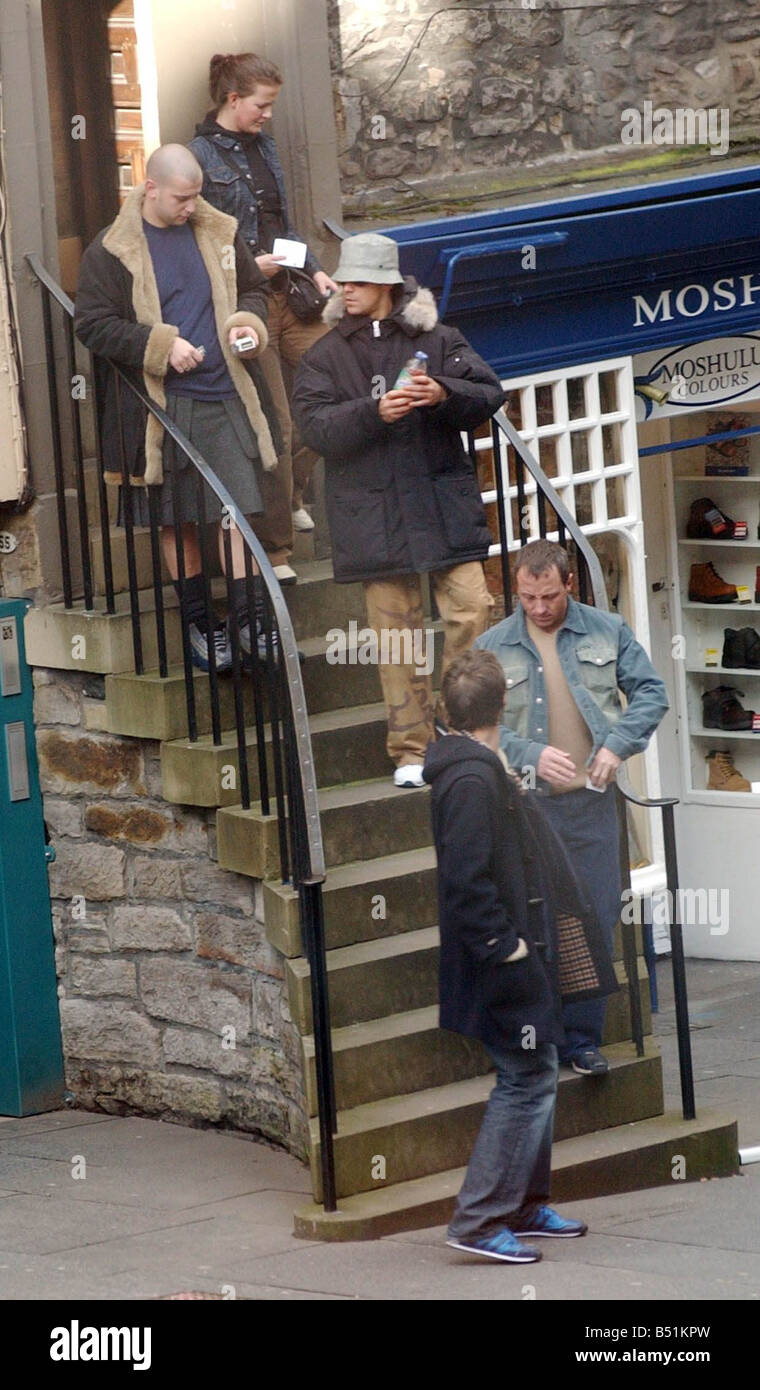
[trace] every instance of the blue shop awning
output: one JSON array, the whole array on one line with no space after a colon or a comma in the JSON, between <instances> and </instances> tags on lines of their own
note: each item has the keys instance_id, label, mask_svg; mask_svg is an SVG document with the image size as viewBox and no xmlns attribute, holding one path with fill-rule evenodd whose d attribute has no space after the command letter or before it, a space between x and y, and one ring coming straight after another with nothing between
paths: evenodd
<instances>
[{"instance_id":1,"label":"blue shop awning","mask_svg":"<svg viewBox=\"0 0 760 1390\"><path fill-rule=\"evenodd\" d=\"M588 195L384 229L400 243L402 269L435 291L447 321L456 323L503 377L545 369L760 328L760 170L741 169Z\"/></svg>"}]
</instances>

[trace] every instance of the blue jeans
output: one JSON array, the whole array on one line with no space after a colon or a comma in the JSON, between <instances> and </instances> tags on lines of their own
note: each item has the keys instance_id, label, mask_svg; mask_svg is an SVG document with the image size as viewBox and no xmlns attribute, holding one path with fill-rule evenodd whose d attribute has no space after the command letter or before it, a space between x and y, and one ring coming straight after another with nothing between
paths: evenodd
<instances>
[{"instance_id":1,"label":"blue jeans","mask_svg":"<svg viewBox=\"0 0 760 1390\"><path fill-rule=\"evenodd\" d=\"M542 807L551 825L564 844L570 862L593 904L610 951L613 949L615 927L620 913L620 892L619 831L615 790L613 786L602 793L581 789L567 793L543 798ZM566 1004L562 1010L566 1041L560 1052L560 1060L567 1063L576 1052L589 1047L601 1047L607 1000L594 998Z\"/></svg>"},{"instance_id":2,"label":"blue jeans","mask_svg":"<svg viewBox=\"0 0 760 1390\"><path fill-rule=\"evenodd\" d=\"M449 1239L470 1239L504 1227L515 1228L532 1218L539 1207L547 1202L550 1193L552 1136L557 1085L557 1048L546 1042L531 1050L509 1049L500 1054L489 1048L497 1070L497 1081L490 1096L448 1231Z\"/></svg>"}]
</instances>

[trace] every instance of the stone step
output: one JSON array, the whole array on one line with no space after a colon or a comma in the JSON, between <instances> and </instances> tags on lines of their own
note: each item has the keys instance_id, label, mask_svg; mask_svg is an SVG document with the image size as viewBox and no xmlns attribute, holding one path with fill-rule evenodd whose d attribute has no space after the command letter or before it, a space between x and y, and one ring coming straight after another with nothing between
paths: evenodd
<instances>
[{"instance_id":1,"label":"stone step","mask_svg":"<svg viewBox=\"0 0 760 1390\"><path fill-rule=\"evenodd\" d=\"M376 704L313 715L309 720L318 786L327 786L368 776L379 776L392 767L385 749L387 727L384 704ZM177 804L207 807L233 805L240 802L240 780L237 738L233 731L225 730L220 744L215 745L210 734L203 735L194 743L186 739L164 742L161 749L162 793L165 800ZM259 797L259 776L256 733L250 727L246 732L251 797ZM273 785L271 731L267 726L266 745L271 789Z\"/></svg>"},{"instance_id":2,"label":"stone step","mask_svg":"<svg viewBox=\"0 0 760 1390\"><path fill-rule=\"evenodd\" d=\"M338 1130L334 1142L337 1196L341 1197L407 1181L466 1164L481 1122L485 1104L495 1081L490 1073L364 1104L338 1113ZM555 1118L555 1140L559 1141L663 1113L662 1069L659 1049L649 1040L643 1058L637 1058L632 1042L608 1048L610 1072L592 1081L561 1069ZM320 1142L318 1121L310 1120L312 1188L316 1202L321 1200ZM385 1178L377 1177L376 1157L383 1157Z\"/></svg>"},{"instance_id":3,"label":"stone step","mask_svg":"<svg viewBox=\"0 0 760 1390\"><path fill-rule=\"evenodd\" d=\"M341 1111L399 1094L428 1089L452 1081L483 1075L493 1067L488 1054L478 1041L439 1028L437 1004L331 1030L337 1106ZM310 1117L318 1114L314 1038L308 1034L303 1040L307 1109Z\"/></svg>"},{"instance_id":4,"label":"stone step","mask_svg":"<svg viewBox=\"0 0 760 1390\"><path fill-rule=\"evenodd\" d=\"M126 538L125 530L121 527L112 526L109 533L114 593L127 593L129 588ZM149 528L135 527L134 532L134 548L138 587L141 591L150 589L153 583L150 535ZM99 527L90 529L90 550L94 592L101 596L105 594L105 570L102 535ZM170 584L170 577L162 562L162 573L164 586Z\"/></svg>"},{"instance_id":5,"label":"stone step","mask_svg":"<svg viewBox=\"0 0 760 1390\"><path fill-rule=\"evenodd\" d=\"M695 1181L739 1173L737 1120L720 1111L704 1108L695 1120L685 1122L677 1110L555 1143L552 1155L552 1202L561 1207L562 1203L663 1186L672 1189L673 1159L678 1156L685 1158L685 1181ZM448 1223L466 1170L463 1166L340 1199L338 1211L327 1213L316 1203L305 1205L294 1213L294 1235L320 1240L361 1240Z\"/></svg>"},{"instance_id":6,"label":"stone step","mask_svg":"<svg viewBox=\"0 0 760 1390\"><path fill-rule=\"evenodd\" d=\"M332 1029L332 1045L337 1104L340 1109L350 1109L356 1105L483 1074L491 1068L490 1057L478 1041L439 1028L437 1002L431 1005ZM314 1038L310 1033L302 1038L305 1063L305 1085L309 1116L318 1114Z\"/></svg>"},{"instance_id":7,"label":"stone step","mask_svg":"<svg viewBox=\"0 0 760 1390\"><path fill-rule=\"evenodd\" d=\"M326 864L330 866L355 860L362 854L371 859L393 852L401 843L411 849L431 844L431 830L428 789L397 790L389 777L380 781L371 781L323 790L319 793L320 816ZM218 861L221 867L257 878L275 877L278 863L276 815L263 816L258 804L245 811L240 806L220 808L217 812Z\"/></svg>"},{"instance_id":8,"label":"stone step","mask_svg":"<svg viewBox=\"0 0 760 1390\"><path fill-rule=\"evenodd\" d=\"M68 610L61 604L30 608L25 619L25 636L27 659L31 666L96 673L134 672L132 627L127 594L116 596L116 613L105 614L102 605L87 611L79 601ZM142 592L140 628L142 636L144 665L147 670L158 667L155 609L152 595ZM165 590L165 621L168 662L175 665L181 662L181 633L175 593Z\"/></svg>"},{"instance_id":9,"label":"stone step","mask_svg":"<svg viewBox=\"0 0 760 1390\"><path fill-rule=\"evenodd\" d=\"M169 741L187 739L188 730L183 667L178 663L170 668L166 678L159 677L157 670L148 670L139 678L130 670L106 675L106 718L108 731L125 736L148 738ZM377 703L381 687L376 668L371 665L334 665L326 660L327 644L323 637L298 641L305 659L302 668L306 706L312 715ZM211 711L208 676L198 670L194 674L198 734L208 734L211 730ZM225 675L219 682L220 717L224 730L234 727L233 681ZM433 681L437 685L444 636L439 624L435 631L435 663ZM252 682L244 680L246 723L253 724Z\"/></svg>"},{"instance_id":10,"label":"stone step","mask_svg":"<svg viewBox=\"0 0 760 1390\"><path fill-rule=\"evenodd\" d=\"M327 961L331 1024L334 1029L432 1005L438 1000L439 937L437 925L329 951ZM291 1014L296 1025L304 1036L312 1032L310 968L303 957L285 961ZM608 998L606 1041L616 1042L630 1036L627 986ZM648 979L645 962L638 957L639 982L645 1032L651 1031ZM619 982L625 983L623 962L618 961L615 966Z\"/></svg>"},{"instance_id":11,"label":"stone step","mask_svg":"<svg viewBox=\"0 0 760 1390\"><path fill-rule=\"evenodd\" d=\"M134 671L128 591L115 594L116 613L108 615L101 596L92 611L85 610L81 598L68 610L60 603L30 609L26 619L27 643L30 664L68 670L82 670L107 674ZM320 657L332 676L333 667L324 661L329 629L346 629L353 618L361 629L366 620L362 585L335 585L329 559L300 566L298 583L283 590L298 638L317 638L312 654ZM157 656L153 631L155 602L148 572L139 594L145 645L145 670L157 669ZM169 661L179 667L182 656L176 591L170 583L163 587L163 601L169 638ZM81 625L86 623L87 651L85 658L72 656L72 638L82 635ZM362 695L358 701L352 693L342 699L332 696L335 704L365 703L377 698L377 687L374 683L372 695ZM213 580L212 593L222 606L226 596L226 583L221 577ZM340 677L353 670L365 673L363 688L367 689L366 674L377 677L372 667L336 667ZM180 737L186 730L186 721L169 736ZM316 710L325 706L311 703L309 707ZM342 684L332 679L330 685Z\"/></svg>"},{"instance_id":12,"label":"stone step","mask_svg":"<svg viewBox=\"0 0 760 1390\"><path fill-rule=\"evenodd\" d=\"M407 850L368 860L357 860L329 869L323 887L323 901L327 950L391 936L413 929L435 925L438 913L435 852L432 845L416 850ZM268 940L287 958L303 955L298 895L290 886L274 881L264 883L264 914Z\"/></svg>"},{"instance_id":13,"label":"stone step","mask_svg":"<svg viewBox=\"0 0 760 1390\"><path fill-rule=\"evenodd\" d=\"M323 887L323 904L327 950L390 936L438 923L438 912L435 851L431 845L417 850L407 850L374 859L354 861L329 869ZM289 885L271 881L263 884L265 925L268 939L284 956L291 958L303 956L298 895ZM622 958L619 923L615 936L614 959ZM636 927L637 953L642 955L641 927Z\"/></svg>"}]
</instances>

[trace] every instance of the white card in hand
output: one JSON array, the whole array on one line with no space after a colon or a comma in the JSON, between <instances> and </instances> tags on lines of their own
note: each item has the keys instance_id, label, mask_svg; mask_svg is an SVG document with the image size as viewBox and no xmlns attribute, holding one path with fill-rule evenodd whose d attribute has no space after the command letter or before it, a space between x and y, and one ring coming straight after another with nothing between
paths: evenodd
<instances>
[{"instance_id":1,"label":"white card in hand","mask_svg":"<svg viewBox=\"0 0 760 1390\"><path fill-rule=\"evenodd\" d=\"M280 265L296 268L303 268L305 264L307 245L303 242L281 238L275 238L272 251L272 255L276 257L284 257Z\"/></svg>"}]
</instances>

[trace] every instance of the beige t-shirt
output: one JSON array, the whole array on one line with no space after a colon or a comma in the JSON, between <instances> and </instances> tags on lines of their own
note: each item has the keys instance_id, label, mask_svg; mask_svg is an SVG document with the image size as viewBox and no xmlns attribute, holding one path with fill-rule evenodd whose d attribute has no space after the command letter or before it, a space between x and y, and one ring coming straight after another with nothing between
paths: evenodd
<instances>
[{"instance_id":1,"label":"beige t-shirt","mask_svg":"<svg viewBox=\"0 0 760 1390\"><path fill-rule=\"evenodd\" d=\"M589 730L576 705L561 666L557 650L557 631L547 632L537 627L526 615L527 631L539 654L542 665L548 705L548 741L551 746L561 749L571 757L577 769L576 776L570 784L552 787L553 794L559 794L585 787L587 774L586 764L592 749L592 740Z\"/></svg>"}]
</instances>

